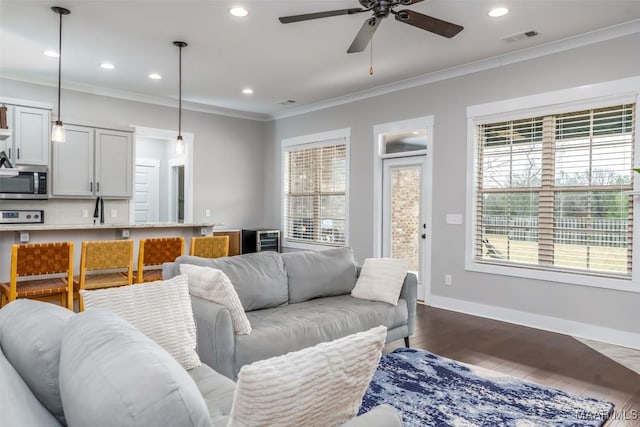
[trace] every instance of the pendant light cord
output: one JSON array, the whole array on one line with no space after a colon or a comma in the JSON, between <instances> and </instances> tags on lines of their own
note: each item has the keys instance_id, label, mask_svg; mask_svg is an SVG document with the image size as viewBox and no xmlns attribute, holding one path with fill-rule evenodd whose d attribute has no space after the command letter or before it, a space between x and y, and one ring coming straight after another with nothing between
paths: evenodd
<instances>
[{"instance_id":1,"label":"pendant light cord","mask_svg":"<svg viewBox=\"0 0 640 427\"><path fill-rule=\"evenodd\" d=\"M60 109L61 101L60 103L61 95L61 60L62 52L61 54L62 40L62 13L59 13L59 42L58 61L59 65L58 70L58 123L60 120L61 114Z\"/></svg>"},{"instance_id":2,"label":"pendant light cord","mask_svg":"<svg viewBox=\"0 0 640 427\"><path fill-rule=\"evenodd\" d=\"M181 129L182 101L181 90L182 84L182 80L181 76L182 70L182 60L181 58L182 46L179 46L179 130L178 135L181 136Z\"/></svg>"}]
</instances>

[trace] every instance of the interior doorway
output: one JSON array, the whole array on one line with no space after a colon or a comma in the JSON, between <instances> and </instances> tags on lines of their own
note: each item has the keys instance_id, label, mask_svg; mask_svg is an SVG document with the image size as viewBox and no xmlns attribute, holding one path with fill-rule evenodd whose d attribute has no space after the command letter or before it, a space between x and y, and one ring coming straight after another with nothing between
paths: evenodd
<instances>
[{"instance_id":1,"label":"interior doorway","mask_svg":"<svg viewBox=\"0 0 640 427\"><path fill-rule=\"evenodd\" d=\"M170 168L168 185L169 195L169 222L185 223L185 197L184 176L185 168L184 163L179 159L169 162L169 168Z\"/></svg>"},{"instance_id":2,"label":"interior doorway","mask_svg":"<svg viewBox=\"0 0 640 427\"><path fill-rule=\"evenodd\" d=\"M193 134L183 132L185 147L184 153L177 153L175 147L175 139L176 131L136 126L136 189L134 198L130 204L130 223L193 223L192 205L193 201ZM157 162L158 166L157 172L158 178L146 174L152 173L148 166L149 162ZM157 215L154 211L154 203L157 203ZM153 197L157 193L156 202Z\"/></svg>"},{"instance_id":3,"label":"interior doorway","mask_svg":"<svg viewBox=\"0 0 640 427\"><path fill-rule=\"evenodd\" d=\"M409 271L415 274L418 280L418 298L427 302L430 296L431 204L432 190L431 175L432 163L431 154L433 121L431 117L418 118L375 126L374 131L377 153L374 168L374 256L409 260Z\"/></svg>"}]
</instances>

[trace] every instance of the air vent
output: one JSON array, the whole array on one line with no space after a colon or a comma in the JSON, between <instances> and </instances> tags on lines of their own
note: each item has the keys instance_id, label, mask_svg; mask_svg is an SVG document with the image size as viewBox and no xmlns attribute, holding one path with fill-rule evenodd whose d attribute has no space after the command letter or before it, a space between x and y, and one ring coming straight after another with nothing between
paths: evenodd
<instances>
[{"instance_id":1,"label":"air vent","mask_svg":"<svg viewBox=\"0 0 640 427\"><path fill-rule=\"evenodd\" d=\"M514 34L502 37L502 40L508 43L510 43L518 41L537 36L538 32L534 30Z\"/></svg>"},{"instance_id":2,"label":"air vent","mask_svg":"<svg viewBox=\"0 0 640 427\"><path fill-rule=\"evenodd\" d=\"M279 104L284 105L288 105L296 103L296 101L294 100L289 99L289 100L280 101Z\"/></svg>"}]
</instances>

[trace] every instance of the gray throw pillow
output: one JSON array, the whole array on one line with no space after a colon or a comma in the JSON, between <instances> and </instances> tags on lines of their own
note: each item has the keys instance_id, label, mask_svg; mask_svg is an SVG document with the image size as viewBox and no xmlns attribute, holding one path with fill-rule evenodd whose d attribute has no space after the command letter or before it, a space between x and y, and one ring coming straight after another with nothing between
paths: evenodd
<instances>
[{"instance_id":1,"label":"gray throw pillow","mask_svg":"<svg viewBox=\"0 0 640 427\"><path fill-rule=\"evenodd\" d=\"M139 426L211 426L207 406L197 386L187 372L170 354L127 322L107 309L92 309L77 315L68 322L62 344L60 363L60 390L68 425L72 427L97 425L118 427Z\"/></svg>"},{"instance_id":2,"label":"gray throw pillow","mask_svg":"<svg viewBox=\"0 0 640 427\"><path fill-rule=\"evenodd\" d=\"M60 423L65 424L65 420L59 387L59 368L61 345L67 320L75 315L72 311L50 303L26 299L18 299L3 307L0 313L1 345L5 356L22 378L39 401L57 418Z\"/></svg>"},{"instance_id":3,"label":"gray throw pillow","mask_svg":"<svg viewBox=\"0 0 640 427\"><path fill-rule=\"evenodd\" d=\"M349 294L355 285L357 279L356 274L356 265L352 249L349 246L321 251L305 251L285 253L281 255L287 272L289 288L289 303L297 303L320 297Z\"/></svg>"}]
</instances>

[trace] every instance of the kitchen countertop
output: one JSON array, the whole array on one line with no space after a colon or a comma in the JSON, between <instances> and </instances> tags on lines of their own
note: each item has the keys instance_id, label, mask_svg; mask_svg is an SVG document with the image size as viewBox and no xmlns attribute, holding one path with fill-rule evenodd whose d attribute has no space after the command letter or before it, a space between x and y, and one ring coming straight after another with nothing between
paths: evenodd
<instances>
[{"instance_id":1,"label":"kitchen countertop","mask_svg":"<svg viewBox=\"0 0 640 427\"><path fill-rule=\"evenodd\" d=\"M224 225L217 223L157 223L135 224L122 224L49 224L6 224L0 225L0 232L9 231L39 231L62 230L88 230L111 229L136 229L159 228L186 228L209 227L214 227Z\"/></svg>"}]
</instances>

